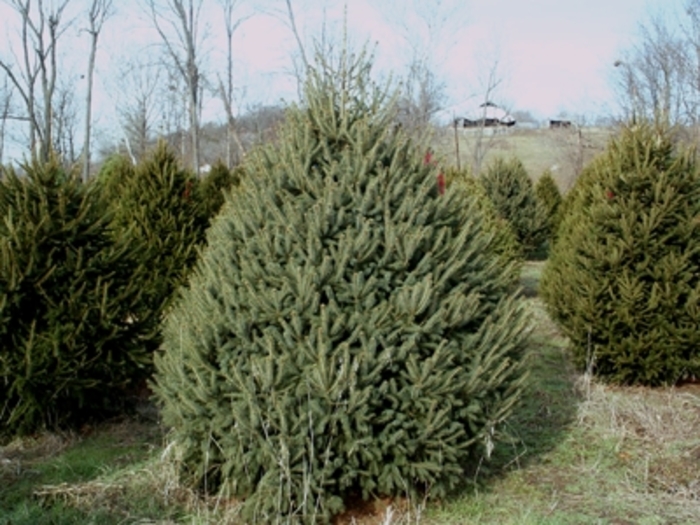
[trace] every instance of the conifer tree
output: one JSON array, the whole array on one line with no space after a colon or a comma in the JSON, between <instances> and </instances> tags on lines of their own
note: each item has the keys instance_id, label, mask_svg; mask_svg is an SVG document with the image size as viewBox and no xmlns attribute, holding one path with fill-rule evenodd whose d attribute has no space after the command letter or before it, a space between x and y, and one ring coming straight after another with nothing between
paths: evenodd
<instances>
[{"instance_id":1,"label":"conifer tree","mask_svg":"<svg viewBox=\"0 0 700 525\"><path fill-rule=\"evenodd\" d=\"M204 241L204 234L209 221L198 186L198 179L182 167L164 142L160 142L154 150L135 167L118 163L115 168L100 178L104 194L114 215L113 224L117 237L138 248L140 255L135 273L140 278L143 289L144 311L159 318L167 308L178 286L184 283L190 268L196 259L198 246ZM159 337L156 333L150 346L158 346Z\"/></svg>"},{"instance_id":2,"label":"conifer tree","mask_svg":"<svg viewBox=\"0 0 700 525\"><path fill-rule=\"evenodd\" d=\"M488 167L485 173L480 179L488 195L500 216L504 218L511 226L519 243L522 247L522 252L525 258L532 258L537 254L546 238L546 223L543 211L538 205L532 182L523 165L516 157L509 160L497 158Z\"/></svg>"},{"instance_id":3,"label":"conifer tree","mask_svg":"<svg viewBox=\"0 0 700 525\"><path fill-rule=\"evenodd\" d=\"M504 264L512 273L513 286L518 286L520 281L520 271L522 267L522 250L509 222L499 215L493 203L488 196L483 186L476 177L472 176L467 170L457 170L453 168L448 168L445 173L448 186L456 185L457 189L471 200L475 201L484 217L484 225L486 230L494 236L493 245L499 256L498 260Z\"/></svg>"},{"instance_id":4,"label":"conifer tree","mask_svg":"<svg viewBox=\"0 0 700 525\"><path fill-rule=\"evenodd\" d=\"M123 155L119 154L113 154L107 158L101 167L97 176L100 195L103 198L105 205L109 206L120 200L121 196L122 186L134 176L135 167L131 160Z\"/></svg>"},{"instance_id":5,"label":"conifer tree","mask_svg":"<svg viewBox=\"0 0 700 525\"><path fill-rule=\"evenodd\" d=\"M239 186L244 173L244 169L241 165L230 170L223 161L219 160L212 166L211 170L201 181L199 185L200 197L207 217L211 219L218 213L224 202L226 193L233 188Z\"/></svg>"},{"instance_id":6,"label":"conifer tree","mask_svg":"<svg viewBox=\"0 0 700 525\"><path fill-rule=\"evenodd\" d=\"M0 361L0 434L29 434L41 429L78 425L87 420L111 416L126 405L126 392L150 370L151 357L144 350L140 339L151 328L147 316L132 317L141 299L141 288L131 280L135 252L127 245L115 243L109 228L109 219L99 201L95 186L83 184L75 174L65 172L55 157L47 163L33 162L25 166L23 176L8 169L0 183Z\"/></svg>"},{"instance_id":7,"label":"conifer tree","mask_svg":"<svg viewBox=\"0 0 700 525\"><path fill-rule=\"evenodd\" d=\"M580 368L589 367L601 378L614 383L654 385L669 384L700 374L700 221L700 178L692 153L674 145L667 130L661 126L643 123L626 126L619 138L611 141L605 153L592 162L572 190L571 208L565 216L542 280L541 290L552 315L570 339L576 361Z\"/></svg>"},{"instance_id":8,"label":"conifer tree","mask_svg":"<svg viewBox=\"0 0 700 525\"><path fill-rule=\"evenodd\" d=\"M290 108L279 142L251 154L243 189L232 194L208 231L207 243L189 281L165 320L163 351L156 356L155 390L182 461L182 479L207 491L244 499L243 517L250 522L328 522L349 496L412 494L422 490L437 497L464 480L464 467L476 465L498 439L501 425L518 401L524 374L523 358L528 322L517 294L512 289L512 274L501 264L478 204L455 187L439 195L434 170L423 163L423 151L393 128L387 97L369 81L369 62L362 56L352 59L343 54L338 67L321 63L309 73L303 105Z\"/></svg>"},{"instance_id":9,"label":"conifer tree","mask_svg":"<svg viewBox=\"0 0 700 525\"><path fill-rule=\"evenodd\" d=\"M560 220L562 197L558 187L550 171L546 170L542 175L535 186L535 192L538 205L542 210L545 222L545 231L548 244L551 245L557 230Z\"/></svg>"}]
</instances>

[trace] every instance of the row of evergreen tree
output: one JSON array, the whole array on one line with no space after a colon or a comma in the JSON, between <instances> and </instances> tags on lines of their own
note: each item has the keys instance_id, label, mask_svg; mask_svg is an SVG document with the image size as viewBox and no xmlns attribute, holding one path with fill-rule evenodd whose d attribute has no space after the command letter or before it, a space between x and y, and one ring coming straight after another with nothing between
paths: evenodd
<instances>
[{"instance_id":1,"label":"row of evergreen tree","mask_svg":"<svg viewBox=\"0 0 700 525\"><path fill-rule=\"evenodd\" d=\"M517 407L527 373L528 310L518 287L520 262L551 247L541 291L551 313L570 339L577 365L621 384L667 384L698 375L700 272L700 180L692 152L682 151L665 128L633 123L586 170L563 202L549 173L534 186L520 162L497 160L480 179L448 170L446 189L436 167L423 162L424 147L392 126L392 98L370 81L368 60L343 54L335 66L322 62L310 71L303 102L289 109L277 142L252 151L242 169L232 173L220 164L202 181L184 170L162 145L138 167L116 157L106 163L99 177L86 184L54 162L27 164L22 175L6 169L0 188L0 426L6 435L71 425L124 408L137 386L149 378L180 459L182 483L244 501L243 516L251 522L328 522L349 497L378 495L443 496L463 481L465 470L487 457L503 435L503 424Z\"/></svg>"},{"instance_id":2,"label":"row of evergreen tree","mask_svg":"<svg viewBox=\"0 0 700 525\"><path fill-rule=\"evenodd\" d=\"M23 166L21 173L5 168L0 183L0 376L0 434L30 433L42 428L72 427L94 417L105 418L124 409L141 383L152 376L152 353L161 345L160 324L177 288L185 282L187 272L194 262L209 222L223 203L222 189L237 183L238 175L219 163L202 181L181 168L172 154L162 144L137 167L120 157L108 159L98 177L85 184L76 173L65 169L56 157L46 164L35 160Z\"/></svg>"}]
</instances>

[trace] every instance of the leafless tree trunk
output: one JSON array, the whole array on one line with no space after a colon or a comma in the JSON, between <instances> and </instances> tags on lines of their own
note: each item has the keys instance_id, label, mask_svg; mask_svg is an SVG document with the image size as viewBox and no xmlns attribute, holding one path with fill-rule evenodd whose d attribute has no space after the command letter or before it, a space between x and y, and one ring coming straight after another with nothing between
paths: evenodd
<instances>
[{"instance_id":1,"label":"leafless tree trunk","mask_svg":"<svg viewBox=\"0 0 700 525\"><path fill-rule=\"evenodd\" d=\"M5 77L1 91L0 106L0 166L3 164L5 140L6 136L7 122L11 118L12 98L13 94L12 89L7 77Z\"/></svg>"},{"instance_id":2,"label":"leafless tree trunk","mask_svg":"<svg viewBox=\"0 0 700 525\"><path fill-rule=\"evenodd\" d=\"M488 108L496 96L498 88L503 81L499 71L499 61L495 60L490 69L483 87L483 102L479 105L482 108L479 125L470 132L473 139L472 150L471 168L474 175L478 175L482 169L484 160L486 156L491 149L495 141L495 135L492 128L486 128L486 119Z\"/></svg>"},{"instance_id":3,"label":"leafless tree trunk","mask_svg":"<svg viewBox=\"0 0 700 525\"><path fill-rule=\"evenodd\" d=\"M78 127L78 115L75 97L75 92L73 86L74 82L69 82L56 87L52 113L53 138L52 149L59 153L65 166L72 166L77 162L78 158L76 151L76 139Z\"/></svg>"},{"instance_id":4,"label":"leafless tree trunk","mask_svg":"<svg viewBox=\"0 0 700 525\"><path fill-rule=\"evenodd\" d=\"M21 57L14 55L14 62L4 59L0 60L0 68L4 71L19 94L25 106L29 125L29 136L32 155L38 155L41 160L48 160L53 142L53 102L57 78L57 46L59 38L71 23L61 26L61 20L65 9L70 0L52 1L48 7L40 0L34 5L31 0L5 0L8 5L21 16Z\"/></svg>"},{"instance_id":5,"label":"leafless tree trunk","mask_svg":"<svg viewBox=\"0 0 700 525\"><path fill-rule=\"evenodd\" d=\"M237 131L236 122L233 110L234 96L233 67L233 36L238 27L247 19L245 18L234 18L234 10L240 0L220 0L222 9L224 14L224 20L227 39L226 77L225 82L219 77L218 93L223 103L227 118L226 139L226 163L229 170L233 165L233 152L232 143L234 142L241 155L245 155L245 151Z\"/></svg>"},{"instance_id":6,"label":"leafless tree trunk","mask_svg":"<svg viewBox=\"0 0 700 525\"><path fill-rule=\"evenodd\" d=\"M89 22L89 28L87 31L90 37L91 42L87 76L86 112L85 121L82 177L84 182L88 180L90 169L90 143L91 127L92 105L92 96L93 80L98 38L105 21L112 11L112 0L93 0L88 14Z\"/></svg>"},{"instance_id":7,"label":"leafless tree trunk","mask_svg":"<svg viewBox=\"0 0 700 525\"><path fill-rule=\"evenodd\" d=\"M115 93L115 99L119 124L122 131L123 140L129 156L134 164L144 156L153 137L154 129L157 125L157 121L161 118L160 134L170 133L179 126L169 126L168 118L172 118L167 109L167 101L171 96L169 83L165 81L161 62L151 63L137 58L125 63L118 72ZM180 103L178 98L177 108L179 109Z\"/></svg>"},{"instance_id":8,"label":"leafless tree trunk","mask_svg":"<svg viewBox=\"0 0 700 525\"><path fill-rule=\"evenodd\" d=\"M200 98L201 87L200 54L201 39L200 32L200 14L202 6L202 0L168 0L161 2L154 0L147 0L150 16L163 42L167 54L170 58L179 74L183 79L186 85L192 154L192 166L195 173L199 174L200 159L199 136L199 117L201 105Z\"/></svg>"}]
</instances>

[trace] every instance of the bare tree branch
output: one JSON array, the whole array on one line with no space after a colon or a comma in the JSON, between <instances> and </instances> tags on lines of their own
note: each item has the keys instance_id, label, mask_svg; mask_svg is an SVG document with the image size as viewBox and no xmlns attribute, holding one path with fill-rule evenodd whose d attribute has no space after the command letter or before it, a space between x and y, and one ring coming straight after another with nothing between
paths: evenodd
<instances>
[{"instance_id":1,"label":"bare tree branch","mask_svg":"<svg viewBox=\"0 0 700 525\"><path fill-rule=\"evenodd\" d=\"M201 40L199 35L202 0L167 0L164 7L155 0L147 0L150 16L161 39L168 56L184 81L187 89L189 122L192 151L192 166L195 173L199 174L200 162L199 132L200 100L200 94L202 83L200 67L201 58L200 48ZM169 27L170 31L165 30L164 23ZM174 32L174 35L168 33Z\"/></svg>"},{"instance_id":2,"label":"bare tree branch","mask_svg":"<svg viewBox=\"0 0 700 525\"><path fill-rule=\"evenodd\" d=\"M233 160L232 141L234 141L241 155L245 156L245 150L238 134L233 110L234 88L233 65L233 38L234 34L241 24L251 16L235 18L233 13L240 0L219 0L224 14L224 23L227 37L226 82L218 75L218 87L217 92L223 103L227 118L226 162L227 167L231 168L233 164Z\"/></svg>"},{"instance_id":3,"label":"bare tree branch","mask_svg":"<svg viewBox=\"0 0 700 525\"><path fill-rule=\"evenodd\" d=\"M89 24L88 34L91 42L87 76L86 113L85 121L82 177L84 182L88 180L90 169L90 147L92 104L92 91L98 38L106 19L113 13L113 4L112 0L93 0L88 14Z\"/></svg>"},{"instance_id":4,"label":"bare tree branch","mask_svg":"<svg viewBox=\"0 0 700 525\"><path fill-rule=\"evenodd\" d=\"M38 154L40 158L46 160L53 145L53 104L58 72L57 55L57 45L60 37L72 22L62 23L62 18L69 0L53 2L47 7L42 0L37 1L34 8L31 0L4 0L21 18L21 39L22 57L13 56L14 61L0 59L0 67L7 75L22 99L26 109L32 155Z\"/></svg>"},{"instance_id":5,"label":"bare tree branch","mask_svg":"<svg viewBox=\"0 0 700 525\"><path fill-rule=\"evenodd\" d=\"M294 12L292 7L291 0L285 0L291 29L296 40L298 45L305 69L308 69L310 64L307 58L306 52L298 31L295 19Z\"/></svg>"}]
</instances>

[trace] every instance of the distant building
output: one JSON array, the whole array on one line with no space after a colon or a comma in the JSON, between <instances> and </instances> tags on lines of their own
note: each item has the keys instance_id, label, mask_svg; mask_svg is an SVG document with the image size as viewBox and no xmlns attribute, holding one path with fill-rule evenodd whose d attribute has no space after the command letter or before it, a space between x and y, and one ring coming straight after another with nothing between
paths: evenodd
<instances>
[{"instance_id":1,"label":"distant building","mask_svg":"<svg viewBox=\"0 0 700 525\"><path fill-rule=\"evenodd\" d=\"M570 128L572 127L572 123L570 120L554 119L550 119L549 124L549 128L551 129Z\"/></svg>"},{"instance_id":2,"label":"distant building","mask_svg":"<svg viewBox=\"0 0 700 525\"><path fill-rule=\"evenodd\" d=\"M505 110L492 102L488 101L479 105L478 109L464 116L455 116L453 122L456 127L472 128L477 127L499 127L503 126L510 127L516 124L515 119Z\"/></svg>"}]
</instances>

